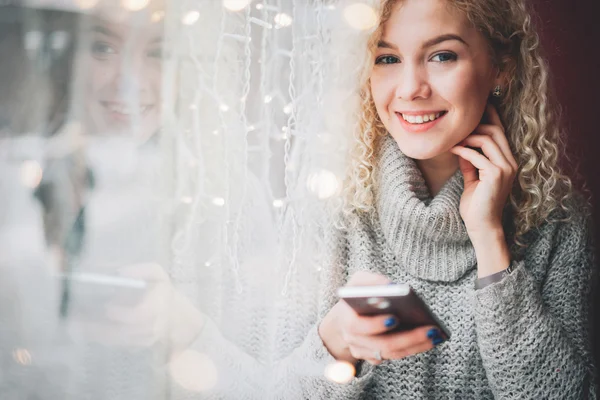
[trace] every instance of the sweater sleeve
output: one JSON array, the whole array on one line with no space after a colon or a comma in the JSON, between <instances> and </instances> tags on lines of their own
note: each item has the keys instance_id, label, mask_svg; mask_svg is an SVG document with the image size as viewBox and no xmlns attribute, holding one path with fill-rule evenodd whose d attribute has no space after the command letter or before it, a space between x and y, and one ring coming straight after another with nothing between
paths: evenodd
<instances>
[{"instance_id":1,"label":"sweater sleeve","mask_svg":"<svg viewBox=\"0 0 600 400\"><path fill-rule=\"evenodd\" d=\"M587 220L582 219L560 226L549 248L550 253L546 277L540 285L535 279L524 261L517 262L514 271L501 281L475 291L475 318L478 344L487 376L496 399L595 399L596 379L588 333L590 328L589 323L590 290L593 280L593 256L590 231Z\"/></svg>"},{"instance_id":2,"label":"sweater sleeve","mask_svg":"<svg viewBox=\"0 0 600 400\"><path fill-rule=\"evenodd\" d=\"M208 388L202 388L202 396L221 399L330 399L350 400L360 398L376 367L365 362L361 365L357 374L347 383L336 383L326 378L325 369L336 361L328 351L318 332L319 323L338 300L334 291L346 281L343 239L329 231L325 239L333 251L328 257L328 267L313 275L310 268L302 268L290 282L286 296L279 295L273 305L263 310L273 316L267 320L274 325L271 338L263 338L264 343L251 347L263 348L262 354L253 356L233 341L212 321L208 320L200 334L188 349L187 354L192 354L187 360L196 361L196 366L184 365L180 368L171 368L171 372L195 370L199 371L198 379L207 379L207 374L215 378L207 384ZM171 373L175 392L181 393L174 398L195 398L185 386Z\"/></svg>"},{"instance_id":3,"label":"sweater sleeve","mask_svg":"<svg viewBox=\"0 0 600 400\"><path fill-rule=\"evenodd\" d=\"M199 337L179 358L173 361L169 369L173 399L213 398L220 399L338 399L342 400L359 398L375 367L370 364L365 363L359 374L346 384L335 383L325 378L325 368L335 361L321 341L316 325L311 329L300 346L283 359L271 364L259 361L225 338L213 322L208 320Z\"/></svg>"}]
</instances>

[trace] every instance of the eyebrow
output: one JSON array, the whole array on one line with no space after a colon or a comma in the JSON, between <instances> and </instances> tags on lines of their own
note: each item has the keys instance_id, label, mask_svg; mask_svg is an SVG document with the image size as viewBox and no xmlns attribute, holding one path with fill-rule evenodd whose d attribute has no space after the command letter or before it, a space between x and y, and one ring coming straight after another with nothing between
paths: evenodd
<instances>
[{"instance_id":1,"label":"eyebrow","mask_svg":"<svg viewBox=\"0 0 600 400\"><path fill-rule=\"evenodd\" d=\"M118 34L112 31L111 30L99 25L97 25L92 27L91 31L94 32L102 34L112 38L120 40L121 38ZM161 36L157 36L149 42L149 45L161 44L163 41L163 37Z\"/></svg>"},{"instance_id":2,"label":"eyebrow","mask_svg":"<svg viewBox=\"0 0 600 400\"><path fill-rule=\"evenodd\" d=\"M115 39L120 39L120 36L115 33L112 31L102 26L96 25L91 28L92 33L93 32L94 32L102 34Z\"/></svg>"},{"instance_id":3,"label":"eyebrow","mask_svg":"<svg viewBox=\"0 0 600 400\"><path fill-rule=\"evenodd\" d=\"M422 46L422 48L425 48L433 46L446 41L455 40L460 42L464 44L468 47L469 45L460 36L453 34L444 34L431 39L425 42ZM383 40L379 40L377 48L387 48L397 50L397 46Z\"/></svg>"}]
</instances>

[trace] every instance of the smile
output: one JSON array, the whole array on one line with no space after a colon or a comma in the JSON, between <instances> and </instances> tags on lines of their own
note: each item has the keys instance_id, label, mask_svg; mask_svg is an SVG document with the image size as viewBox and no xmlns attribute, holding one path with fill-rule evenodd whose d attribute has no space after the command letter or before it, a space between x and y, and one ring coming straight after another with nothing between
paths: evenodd
<instances>
[{"instance_id":1,"label":"smile","mask_svg":"<svg viewBox=\"0 0 600 400\"><path fill-rule=\"evenodd\" d=\"M100 102L106 109L112 113L119 115L123 117L129 117L133 115L144 115L148 110L152 108L152 105L135 106L123 103L113 102Z\"/></svg>"},{"instance_id":2,"label":"smile","mask_svg":"<svg viewBox=\"0 0 600 400\"><path fill-rule=\"evenodd\" d=\"M404 129L411 132L423 132L428 130L434 126L441 119L447 114L447 111L424 111L422 112L397 112L395 113Z\"/></svg>"}]
</instances>

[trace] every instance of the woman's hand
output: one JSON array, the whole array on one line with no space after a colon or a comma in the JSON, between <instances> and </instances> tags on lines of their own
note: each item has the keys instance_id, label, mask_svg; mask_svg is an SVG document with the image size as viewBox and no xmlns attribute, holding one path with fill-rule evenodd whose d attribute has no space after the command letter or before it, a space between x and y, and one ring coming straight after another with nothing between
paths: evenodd
<instances>
[{"instance_id":1,"label":"woman's hand","mask_svg":"<svg viewBox=\"0 0 600 400\"><path fill-rule=\"evenodd\" d=\"M383 361L377 359L378 352L382 359L398 359L429 350L434 347L433 341L436 336L442 337L438 330L437 335L429 333L433 326L420 327L412 330L395 333L387 333L399 323L397 317L390 315L368 316L359 316L345 301L340 300L325 317L319 327L319 334L325 345L334 358L355 364L359 360L364 360L376 366ZM383 285L391 283L388 279L380 275L361 271L354 274L348 283L349 286L364 285Z\"/></svg>"},{"instance_id":2,"label":"woman's hand","mask_svg":"<svg viewBox=\"0 0 600 400\"><path fill-rule=\"evenodd\" d=\"M459 165L464 177L464 190L460 205L460 214L465 223L469 235L473 241L477 236L502 231L502 215L504 207L511 192L518 168L517 163L510 149L508 141L498 113L493 105L488 104L486 111L490 119L491 124L480 124L470 136L451 149L452 153L459 156ZM483 155L477 151L468 147L479 148L483 151Z\"/></svg>"},{"instance_id":3,"label":"woman's hand","mask_svg":"<svg viewBox=\"0 0 600 400\"><path fill-rule=\"evenodd\" d=\"M204 325L205 317L186 297L175 290L167 274L162 267L156 264L136 264L122 268L119 272L120 277L143 280L148 285L133 302L130 291L142 289L128 289L128 293L121 293L105 305L98 304L97 307L104 307L104 316L101 320L97 318L77 324L84 329L85 336L91 339L109 345L133 347L148 347L162 341L169 344L172 357L176 356L193 342Z\"/></svg>"}]
</instances>

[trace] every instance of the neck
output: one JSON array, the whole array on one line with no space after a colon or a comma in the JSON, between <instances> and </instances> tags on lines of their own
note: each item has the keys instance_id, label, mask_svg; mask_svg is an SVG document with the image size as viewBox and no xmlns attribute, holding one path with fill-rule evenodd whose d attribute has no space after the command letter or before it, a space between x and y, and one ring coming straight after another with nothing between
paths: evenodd
<instances>
[{"instance_id":1,"label":"neck","mask_svg":"<svg viewBox=\"0 0 600 400\"><path fill-rule=\"evenodd\" d=\"M452 177L459 167L458 158L457 156L449 152L440 155L434 158L425 160L415 160L417 165L421 172L430 192L431 196L435 197L450 177Z\"/></svg>"}]
</instances>

